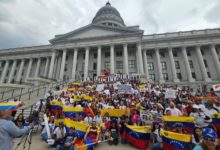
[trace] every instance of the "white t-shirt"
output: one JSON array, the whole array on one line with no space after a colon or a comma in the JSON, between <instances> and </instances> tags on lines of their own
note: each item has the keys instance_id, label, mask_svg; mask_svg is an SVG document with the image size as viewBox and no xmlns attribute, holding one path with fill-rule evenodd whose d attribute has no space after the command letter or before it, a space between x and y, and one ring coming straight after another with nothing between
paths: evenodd
<instances>
[{"instance_id":1,"label":"white t-shirt","mask_svg":"<svg viewBox=\"0 0 220 150\"><path fill-rule=\"evenodd\" d=\"M96 124L99 125L100 125L100 124L102 121L102 117L100 116L95 116L93 119L93 121L96 121Z\"/></svg>"},{"instance_id":2,"label":"white t-shirt","mask_svg":"<svg viewBox=\"0 0 220 150\"><path fill-rule=\"evenodd\" d=\"M180 110L176 108L170 108L170 107L166 109L165 112L168 110L172 111L171 112L171 116L182 116L182 114Z\"/></svg>"},{"instance_id":3,"label":"white t-shirt","mask_svg":"<svg viewBox=\"0 0 220 150\"><path fill-rule=\"evenodd\" d=\"M88 116L84 118L84 123L88 125L91 125L93 120L92 117L88 117Z\"/></svg>"},{"instance_id":4,"label":"white t-shirt","mask_svg":"<svg viewBox=\"0 0 220 150\"><path fill-rule=\"evenodd\" d=\"M54 130L53 134L55 134L57 139L63 138L63 136L62 136L60 127L58 127ZM66 128L65 127L63 128L64 132L64 137L66 134Z\"/></svg>"}]
</instances>

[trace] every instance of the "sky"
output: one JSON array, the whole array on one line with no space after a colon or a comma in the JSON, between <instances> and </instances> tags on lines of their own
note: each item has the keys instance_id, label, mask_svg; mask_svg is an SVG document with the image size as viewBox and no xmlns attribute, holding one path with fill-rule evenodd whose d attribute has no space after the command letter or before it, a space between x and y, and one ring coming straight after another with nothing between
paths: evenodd
<instances>
[{"instance_id":1,"label":"sky","mask_svg":"<svg viewBox=\"0 0 220 150\"><path fill-rule=\"evenodd\" d=\"M40 45L49 44L49 40L53 38L57 34L63 34L84 26L90 24L97 11L108 1L106 0L0 0L0 49ZM204 29L219 28L220 26L220 0L109 0L112 6L118 10L126 25L127 26L139 25L141 30L143 29L145 35L169 32L184 31Z\"/></svg>"}]
</instances>

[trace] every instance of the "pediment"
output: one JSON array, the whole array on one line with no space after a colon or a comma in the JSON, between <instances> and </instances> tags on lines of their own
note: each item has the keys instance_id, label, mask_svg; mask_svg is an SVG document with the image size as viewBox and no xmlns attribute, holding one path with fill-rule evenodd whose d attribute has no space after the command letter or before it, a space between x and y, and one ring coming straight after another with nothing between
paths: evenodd
<instances>
[{"instance_id":1,"label":"pediment","mask_svg":"<svg viewBox=\"0 0 220 150\"><path fill-rule=\"evenodd\" d=\"M98 25L91 25L93 24L86 26L73 31L62 35L56 35L54 39L50 40L51 43L55 43L61 41L68 41L80 39L84 39L93 38L102 37L115 36L127 34L132 33L137 33L143 30L129 30L125 28L124 29L122 28L106 27Z\"/></svg>"}]
</instances>

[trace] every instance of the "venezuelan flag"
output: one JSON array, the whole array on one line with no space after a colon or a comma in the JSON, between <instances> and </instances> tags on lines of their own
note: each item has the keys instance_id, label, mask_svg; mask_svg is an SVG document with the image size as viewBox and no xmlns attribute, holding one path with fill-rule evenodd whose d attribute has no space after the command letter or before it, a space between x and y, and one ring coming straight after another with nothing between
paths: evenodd
<instances>
[{"instance_id":1,"label":"venezuelan flag","mask_svg":"<svg viewBox=\"0 0 220 150\"><path fill-rule=\"evenodd\" d=\"M131 110L128 109L102 109L101 112L101 116L104 116L107 112L109 115L109 116L114 118L115 117L120 117L126 114Z\"/></svg>"},{"instance_id":2,"label":"venezuelan flag","mask_svg":"<svg viewBox=\"0 0 220 150\"><path fill-rule=\"evenodd\" d=\"M91 115L91 117L94 117L95 115L93 111L89 106L85 106L84 109L85 114L87 115L89 112Z\"/></svg>"},{"instance_id":3,"label":"venezuelan flag","mask_svg":"<svg viewBox=\"0 0 220 150\"><path fill-rule=\"evenodd\" d=\"M15 102L11 101L9 102L1 102L0 105L0 110L12 110L16 109L22 105L21 102Z\"/></svg>"},{"instance_id":4,"label":"venezuelan flag","mask_svg":"<svg viewBox=\"0 0 220 150\"><path fill-rule=\"evenodd\" d=\"M84 113L84 108L82 107L71 107L63 106L63 108L62 109L65 116L65 117L70 118L77 116L75 115L77 114L82 115L84 118L86 115L85 111Z\"/></svg>"},{"instance_id":5,"label":"venezuelan flag","mask_svg":"<svg viewBox=\"0 0 220 150\"><path fill-rule=\"evenodd\" d=\"M129 142L131 144L135 147L139 149L145 149L149 147L149 143L151 131L151 127L149 126L138 126L126 125L124 132L122 136L122 139L125 141Z\"/></svg>"},{"instance_id":6,"label":"venezuelan flag","mask_svg":"<svg viewBox=\"0 0 220 150\"><path fill-rule=\"evenodd\" d=\"M193 117L186 117L180 116L182 117L174 116L164 116L163 119L166 125L166 128L167 126L169 130L169 128L172 129L176 123L181 123L183 124L183 128L186 132L191 134L191 132L192 134L195 126L194 122L195 124L195 118Z\"/></svg>"},{"instance_id":7,"label":"venezuelan flag","mask_svg":"<svg viewBox=\"0 0 220 150\"><path fill-rule=\"evenodd\" d=\"M183 134L167 131L166 131L162 129L160 131L161 137L162 135L163 150L188 150L192 149L190 147L191 135L187 134Z\"/></svg>"},{"instance_id":8,"label":"venezuelan flag","mask_svg":"<svg viewBox=\"0 0 220 150\"><path fill-rule=\"evenodd\" d=\"M218 114L212 114L212 122L217 131L219 131L220 129L220 113L216 113Z\"/></svg>"},{"instance_id":9,"label":"venezuelan flag","mask_svg":"<svg viewBox=\"0 0 220 150\"><path fill-rule=\"evenodd\" d=\"M85 150L93 147L94 145L92 140L88 137L87 136L85 143L83 140L84 136L87 131L87 130L89 127L89 126L83 123L78 122L70 120L70 119L65 118L64 121L65 127L66 125L67 133L70 127L75 127L76 132L77 136L77 140L74 144L74 146L75 146L77 150ZM76 147L81 147L79 148Z\"/></svg>"},{"instance_id":10,"label":"venezuelan flag","mask_svg":"<svg viewBox=\"0 0 220 150\"><path fill-rule=\"evenodd\" d=\"M53 100L54 101L50 101L51 109L51 113L56 114L57 113L61 113L62 111L62 102L61 101Z\"/></svg>"}]
</instances>

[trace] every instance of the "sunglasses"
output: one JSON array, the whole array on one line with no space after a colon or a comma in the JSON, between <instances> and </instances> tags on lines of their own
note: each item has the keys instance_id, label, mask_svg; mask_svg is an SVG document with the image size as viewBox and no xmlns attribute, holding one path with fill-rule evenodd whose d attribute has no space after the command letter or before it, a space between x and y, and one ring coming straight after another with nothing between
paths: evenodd
<instances>
[{"instance_id":1,"label":"sunglasses","mask_svg":"<svg viewBox=\"0 0 220 150\"><path fill-rule=\"evenodd\" d=\"M209 140L207 141L215 142L215 139L214 138L210 138L206 137L208 138L204 138L204 140Z\"/></svg>"}]
</instances>

